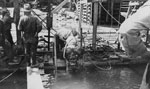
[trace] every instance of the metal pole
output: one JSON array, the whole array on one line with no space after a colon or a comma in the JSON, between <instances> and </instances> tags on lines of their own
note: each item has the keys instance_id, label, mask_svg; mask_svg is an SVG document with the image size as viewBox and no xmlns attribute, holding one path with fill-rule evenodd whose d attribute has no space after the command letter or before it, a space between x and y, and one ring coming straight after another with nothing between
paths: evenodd
<instances>
[{"instance_id":1,"label":"metal pole","mask_svg":"<svg viewBox=\"0 0 150 89\"><path fill-rule=\"evenodd\" d=\"M96 50L96 45L97 31L97 23L98 19L97 21L98 17L98 1L94 0L96 1L92 3L94 3L94 12L93 25L93 38L92 42L93 50Z\"/></svg>"}]
</instances>

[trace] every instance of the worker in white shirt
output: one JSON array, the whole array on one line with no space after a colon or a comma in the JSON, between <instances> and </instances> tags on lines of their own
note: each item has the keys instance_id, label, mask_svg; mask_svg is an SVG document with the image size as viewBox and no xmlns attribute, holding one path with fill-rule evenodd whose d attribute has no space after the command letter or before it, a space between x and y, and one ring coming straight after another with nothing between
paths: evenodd
<instances>
[{"instance_id":1,"label":"worker in white shirt","mask_svg":"<svg viewBox=\"0 0 150 89\"><path fill-rule=\"evenodd\" d=\"M61 53L62 50L63 52L63 47L64 49L66 42L67 37L68 38L71 33L71 28L69 27L62 27L64 28L60 28L55 35L56 43L56 50L57 54Z\"/></svg>"},{"instance_id":2,"label":"worker in white shirt","mask_svg":"<svg viewBox=\"0 0 150 89\"><path fill-rule=\"evenodd\" d=\"M120 35L119 39L122 47L125 51L129 57L135 57L133 58L140 56L138 57L150 58L150 53L147 49L144 43L141 39L140 32L144 30L147 31L150 29L150 0L149 0L139 8L136 13L135 13L124 21L121 25L119 31L118 31Z\"/></svg>"}]
</instances>

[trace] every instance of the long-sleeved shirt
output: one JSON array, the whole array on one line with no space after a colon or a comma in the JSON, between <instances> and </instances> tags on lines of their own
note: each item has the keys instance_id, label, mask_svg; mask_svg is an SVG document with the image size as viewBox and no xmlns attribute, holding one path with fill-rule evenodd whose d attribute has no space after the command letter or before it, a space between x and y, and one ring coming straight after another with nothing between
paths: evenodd
<instances>
[{"instance_id":1,"label":"long-sleeved shirt","mask_svg":"<svg viewBox=\"0 0 150 89\"><path fill-rule=\"evenodd\" d=\"M18 30L22 31L23 33L24 31L23 37L27 40L31 38L34 38L36 34L38 34L42 29L42 25L38 19L38 18L35 17L31 15L29 16L25 15L21 17L18 25Z\"/></svg>"},{"instance_id":2,"label":"long-sleeved shirt","mask_svg":"<svg viewBox=\"0 0 150 89\"><path fill-rule=\"evenodd\" d=\"M74 48L78 46L77 39L75 36L71 35L66 39L67 48Z\"/></svg>"},{"instance_id":3,"label":"long-sleeved shirt","mask_svg":"<svg viewBox=\"0 0 150 89\"><path fill-rule=\"evenodd\" d=\"M66 40L71 33L71 28L62 28L57 31L57 35L59 35L60 39L65 40Z\"/></svg>"},{"instance_id":4,"label":"long-sleeved shirt","mask_svg":"<svg viewBox=\"0 0 150 89\"><path fill-rule=\"evenodd\" d=\"M119 32L120 33L126 33L133 34L133 35L138 32L142 30L146 30L150 29L150 0L148 0L144 5L139 8L139 11L138 9L136 13L135 13L130 17L123 22L120 27Z\"/></svg>"},{"instance_id":5,"label":"long-sleeved shirt","mask_svg":"<svg viewBox=\"0 0 150 89\"><path fill-rule=\"evenodd\" d=\"M138 44L142 41L141 40L139 36L140 31L145 30L149 30L150 28L150 0L148 0L145 4L138 9L136 13L135 13L127 19L122 23L118 32L122 34L126 34L128 37L128 45L133 45ZM131 38L132 36L132 40Z\"/></svg>"}]
</instances>

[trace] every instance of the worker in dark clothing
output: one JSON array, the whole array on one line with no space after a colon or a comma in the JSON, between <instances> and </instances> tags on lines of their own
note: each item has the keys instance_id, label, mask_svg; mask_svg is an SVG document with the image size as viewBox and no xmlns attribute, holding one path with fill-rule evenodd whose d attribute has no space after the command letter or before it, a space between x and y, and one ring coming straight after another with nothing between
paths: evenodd
<instances>
[{"instance_id":1,"label":"worker in dark clothing","mask_svg":"<svg viewBox=\"0 0 150 89\"><path fill-rule=\"evenodd\" d=\"M2 20L4 24L4 32L5 40L6 38L11 45L12 46L14 44L13 39L11 33L11 25L13 21L13 20L10 16L10 14L8 10L4 8L3 10L2 8Z\"/></svg>"},{"instance_id":2,"label":"worker in dark clothing","mask_svg":"<svg viewBox=\"0 0 150 89\"><path fill-rule=\"evenodd\" d=\"M4 56L3 61L6 61L4 62L9 63L14 57L13 49L12 45L14 44L13 41L12 36L10 30L11 32L10 28L11 30L11 25L12 21L10 20L12 20L10 16L9 11L7 9L3 8L1 14L2 12L2 19L0 21L0 45L3 47L4 51Z\"/></svg>"},{"instance_id":3,"label":"worker in dark clothing","mask_svg":"<svg viewBox=\"0 0 150 89\"><path fill-rule=\"evenodd\" d=\"M4 25L2 20L0 20L0 45L3 46L4 42L4 33L3 35L4 31L3 28L4 30Z\"/></svg>"},{"instance_id":4,"label":"worker in dark clothing","mask_svg":"<svg viewBox=\"0 0 150 89\"><path fill-rule=\"evenodd\" d=\"M18 30L22 31L21 32L21 36L23 40L24 43L25 53L29 66L35 66L36 64L36 53L38 42L38 34L42 29L42 25L38 19L38 18L31 15L31 8L30 4L25 4L24 7L24 16L21 17L18 25Z\"/></svg>"}]
</instances>

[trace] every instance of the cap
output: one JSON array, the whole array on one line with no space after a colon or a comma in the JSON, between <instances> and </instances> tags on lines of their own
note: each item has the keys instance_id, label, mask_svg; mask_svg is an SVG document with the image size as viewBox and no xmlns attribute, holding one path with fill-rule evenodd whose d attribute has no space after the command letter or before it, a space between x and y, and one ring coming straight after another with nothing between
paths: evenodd
<instances>
[{"instance_id":1,"label":"cap","mask_svg":"<svg viewBox=\"0 0 150 89\"><path fill-rule=\"evenodd\" d=\"M31 8L30 4L24 4L24 6L23 11L26 12L31 12Z\"/></svg>"}]
</instances>

